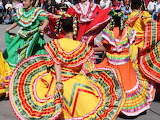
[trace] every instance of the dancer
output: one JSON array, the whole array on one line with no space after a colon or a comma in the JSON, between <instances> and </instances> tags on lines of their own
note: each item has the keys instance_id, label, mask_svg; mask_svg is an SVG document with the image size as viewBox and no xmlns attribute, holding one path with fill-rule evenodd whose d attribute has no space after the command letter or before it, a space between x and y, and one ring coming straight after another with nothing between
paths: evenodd
<instances>
[{"instance_id":1,"label":"dancer","mask_svg":"<svg viewBox=\"0 0 160 120\"><path fill-rule=\"evenodd\" d=\"M111 68L107 68L106 70L100 69L94 69L94 67L90 60L93 54L93 50L88 45L84 43L79 41L73 40L73 26L74 26L72 18L66 18L62 19L62 27L65 33L64 38L52 40L45 45L45 48L49 55L37 55L28 58L24 60L18 65L13 74L11 81L10 88L10 92L11 96L10 98L11 104L15 113L18 118L23 119L33 119L35 118L41 120L54 119L58 118L63 119L92 119L96 120L101 119L107 119L111 120L115 119L121 109L121 107L125 98L123 90L121 87L121 83L119 80L119 76L115 70Z\"/></svg>"},{"instance_id":2,"label":"dancer","mask_svg":"<svg viewBox=\"0 0 160 120\"><path fill-rule=\"evenodd\" d=\"M90 2L88 1L90 0L81 0L81 2L77 4L76 5L71 7L67 10L67 14L69 14L74 17L78 17L78 31L76 40L82 41L92 46L94 46L94 41L93 41L96 36L104 29L108 22L109 18L107 14L108 14L108 10L109 10L114 7L110 7L106 9L101 9L97 4ZM49 20L49 24L45 30L45 32L49 37L54 38L62 38L60 37L64 35L55 36L55 29L57 29L56 21L57 17L56 19L55 15L50 15Z\"/></svg>"},{"instance_id":3,"label":"dancer","mask_svg":"<svg viewBox=\"0 0 160 120\"><path fill-rule=\"evenodd\" d=\"M11 70L8 64L4 59L2 55L2 53L0 50L0 67L1 65L0 70L0 100L4 99L7 100L8 98L8 83L9 75L11 74Z\"/></svg>"},{"instance_id":4,"label":"dancer","mask_svg":"<svg viewBox=\"0 0 160 120\"><path fill-rule=\"evenodd\" d=\"M73 15L77 15L78 17L78 22L79 20L78 27L78 31L77 40L79 40L84 42L92 46L94 46L94 41L93 41L96 36L104 29L108 22L109 17L108 16L108 11L114 7L110 7L106 9L101 9L97 4L90 2L88 1L90 0L81 0L81 2L72 7L68 9L67 13Z\"/></svg>"},{"instance_id":5,"label":"dancer","mask_svg":"<svg viewBox=\"0 0 160 120\"><path fill-rule=\"evenodd\" d=\"M13 69L17 64L22 60L32 55L39 54L46 54L46 52L43 48L45 41L44 42L42 33L45 27L48 23L48 19L47 21L48 16L44 10L40 8L33 7L33 0L23 0L23 3L24 7L19 9L17 9L15 16L14 14L14 19L15 23L14 23L9 27L6 30L6 34L5 32L6 38L6 45L7 47L4 53L3 54L5 59ZM15 34L10 34L9 31L17 26L18 25L22 27L22 29L20 29L17 35ZM40 24L43 22L43 25Z\"/></svg>"},{"instance_id":6,"label":"dancer","mask_svg":"<svg viewBox=\"0 0 160 120\"><path fill-rule=\"evenodd\" d=\"M151 87L150 87L148 82L144 83L139 82L142 78L142 76L140 76L140 73L137 66L132 63L130 57L130 51L129 49L132 44L134 44L134 40L136 35L136 31L135 31L130 27L129 27L125 24L125 20L126 16L125 16L123 11L119 10L115 10L113 9L108 13L111 17L110 22L107 27L103 30L102 35L102 41L103 45L102 47L94 48L95 51L106 51L105 56L103 62L95 66L99 68L100 68L104 66L109 66L118 70L122 79L122 83L126 93L126 98L125 103L121 111L124 114L128 116L135 116L150 108L149 107L150 103L148 102L150 95L149 90L153 88Z\"/></svg>"},{"instance_id":7,"label":"dancer","mask_svg":"<svg viewBox=\"0 0 160 120\"><path fill-rule=\"evenodd\" d=\"M127 22L127 24L131 27L137 32L135 41L133 46L131 47L133 48L132 53L134 50L134 54L133 52L131 57L132 61L135 61L138 53L138 47L141 48L139 47L143 46L143 44L144 38L143 40L144 35L145 27L147 23L155 23L155 22L151 17L150 13L146 11L142 11L141 8L141 0L133 0L131 6L131 7L133 11L129 16L129 18ZM136 46L137 46L137 47L133 47Z\"/></svg>"},{"instance_id":8,"label":"dancer","mask_svg":"<svg viewBox=\"0 0 160 120\"><path fill-rule=\"evenodd\" d=\"M78 32L77 40L81 40L82 37L86 31L87 27L90 23L98 14L101 10L101 9L97 4L90 2L87 0L81 0L81 2L72 7L68 9L67 13L68 13L72 15L78 15L79 19L79 31L80 31L82 32Z\"/></svg>"},{"instance_id":9,"label":"dancer","mask_svg":"<svg viewBox=\"0 0 160 120\"><path fill-rule=\"evenodd\" d=\"M152 100L153 101L155 93L155 83L148 78L144 76L144 74L140 71L139 64L140 66L139 59L141 58L144 44L145 38L144 40L145 32L145 28L147 27L148 23L155 23L155 22L151 17L150 13L142 10L142 1L140 0L132 0L131 7L131 9L134 11L129 15L129 19L127 20L127 24L131 27L136 31L136 35L134 43L130 46L131 60L135 70L136 71L138 80L145 90L145 91L142 92L147 94L144 96L146 99L146 103L148 103L143 105L138 104L141 106L141 109L134 111L134 113L133 114L132 110L128 110L127 107L123 109L122 110L123 113L129 116L134 116L150 108L150 104Z\"/></svg>"}]
</instances>

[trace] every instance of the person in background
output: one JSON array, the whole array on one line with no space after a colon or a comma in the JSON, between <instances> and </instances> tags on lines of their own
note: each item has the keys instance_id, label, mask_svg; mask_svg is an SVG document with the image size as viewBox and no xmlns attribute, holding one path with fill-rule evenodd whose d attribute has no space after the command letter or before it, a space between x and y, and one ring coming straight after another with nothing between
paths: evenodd
<instances>
[{"instance_id":1,"label":"person in background","mask_svg":"<svg viewBox=\"0 0 160 120\"><path fill-rule=\"evenodd\" d=\"M59 4L63 1L61 0L55 0L56 3Z\"/></svg>"},{"instance_id":2,"label":"person in background","mask_svg":"<svg viewBox=\"0 0 160 120\"><path fill-rule=\"evenodd\" d=\"M60 8L60 11L65 12L67 11L68 7L68 5L64 3L64 0L61 0L63 1L59 4Z\"/></svg>"},{"instance_id":3,"label":"person in background","mask_svg":"<svg viewBox=\"0 0 160 120\"><path fill-rule=\"evenodd\" d=\"M157 0L157 2L155 6L155 11L158 13L160 13L160 0Z\"/></svg>"},{"instance_id":4,"label":"person in background","mask_svg":"<svg viewBox=\"0 0 160 120\"><path fill-rule=\"evenodd\" d=\"M36 7L40 7L40 1L39 0L35 0L35 2L34 6Z\"/></svg>"},{"instance_id":5,"label":"person in background","mask_svg":"<svg viewBox=\"0 0 160 120\"><path fill-rule=\"evenodd\" d=\"M9 9L6 9L5 15L9 14L13 20L13 15L15 14L15 10L13 8L9 7L7 8Z\"/></svg>"},{"instance_id":6,"label":"person in background","mask_svg":"<svg viewBox=\"0 0 160 120\"><path fill-rule=\"evenodd\" d=\"M52 7L51 0L47 0L49 1L46 1L45 8L44 9L48 12L52 13Z\"/></svg>"},{"instance_id":7,"label":"person in background","mask_svg":"<svg viewBox=\"0 0 160 120\"><path fill-rule=\"evenodd\" d=\"M151 0L148 4L147 8L149 13L152 15L155 10L156 4L157 3L156 0Z\"/></svg>"},{"instance_id":8,"label":"person in background","mask_svg":"<svg viewBox=\"0 0 160 120\"><path fill-rule=\"evenodd\" d=\"M158 13L160 16L159 12L160 14L160 0L157 0L157 2L155 6L155 11L153 13L152 18L155 20L157 20L158 16Z\"/></svg>"},{"instance_id":9,"label":"person in background","mask_svg":"<svg viewBox=\"0 0 160 120\"><path fill-rule=\"evenodd\" d=\"M46 0L40 0L40 7L43 8L44 6L44 4Z\"/></svg>"},{"instance_id":10,"label":"person in background","mask_svg":"<svg viewBox=\"0 0 160 120\"><path fill-rule=\"evenodd\" d=\"M12 8L13 8L13 6L9 0L8 0L6 5L5 6L6 11L9 7Z\"/></svg>"},{"instance_id":11,"label":"person in background","mask_svg":"<svg viewBox=\"0 0 160 120\"><path fill-rule=\"evenodd\" d=\"M3 17L4 21L3 24L12 24L13 22L13 16L15 13L14 9L9 7L8 8L5 13L4 15L4 19Z\"/></svg>"},{"instance_id":12,"label":"person in background","mask_svg":"<svg viewBox=\"0 0 160 120\"><path fill-rule=\"evenodd\" d=\"M0 24L2 24L4 20L4 14L3 9L0 9Z\"/></svg>"},{"instance_id":13,"label":"person in background","mask_svg":"<svg viewBox=\"0 0 160 120\"><path fill-rule=\"evenodd\" d=\"M4 16L4 20L3 24L12 24L13 22L13 20L10 14L6 14L5 18Z\"/></svg>"},{"instance_id":14,"label":"person in background","mask_svg":"<svg viewBox=\"0 0 160 120\"><path fill-rule=\"evenodd\" d=\"M101 0L100 3L100 7L103 9L105 9L111 6L112 6L112 2L109 0Z\"/></svg>"},{"instance_id":15,"label":"person in background","mask_svg":"<svg viewBox=\"0 0 160 120\"><path fill-rule=\"evenodd\" d=\"M16 3L17 5L17 0L12 0L12 5L14 10L15 8Z\"/></svg>"},{"instance_id":16,"label":"person in background","mask_svg":"<svg viewBox=\"0 0 160 120\"><path fill-rule=\"evenodd\" d=\"M3 8L3 4L2 0L0 0L0 9L5 9Z\"/></svg>"},{"instance_id":17,"label":"person in background","mask_svg":"<svg viewBox=\"0 0 160 120\"><path fill-rule=\"evenodd\" d=\"M72 7L72 5L70 1L68 0L64 0L64 4L65 4L69 7L67 8Z\"/></svg>"},{"instance_id":18,"label":"person in background","mask_svg":"<svg viewBox=\"0 0 160 120\"><path fill-rule=\"evenodd\" d=\"M18 9L23 7L23 5L21 1L22 0L17 0L17 3L15 5L15 9Z\"/></svg>"}]
</instances>

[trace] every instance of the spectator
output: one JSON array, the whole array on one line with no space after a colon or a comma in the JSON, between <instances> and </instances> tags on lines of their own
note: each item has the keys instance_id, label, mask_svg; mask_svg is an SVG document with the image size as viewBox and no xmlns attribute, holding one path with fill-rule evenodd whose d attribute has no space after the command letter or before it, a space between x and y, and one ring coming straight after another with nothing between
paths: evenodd
<instances>
[{"instance_id":1,"label":"spectator","mask_svg":"<svg viewBox=\"0 0 160 120\"><path fill-rule=\"evenodd\" d=\"M35 7L39 7L40 5L39 6L40 2L39 0L35 0L34 8Z\"/></svg>"},{"instance_id":2,"label":"spectator","mask_svg":"<svg viewBox=\"0 0 160 120\"><path fill-rule=\"evenodd\" d=\"M3 9L0 9L0 24L3 23L3 18L4 16Z\"/></svg>"},{"instance_id":3,"label":"spectator","mask_svg":"<svg viewBox=\"0 0 160 120\"><path fill-rule=\"evenodd\" d=\"M47 0L49 1L46 1L45 8L46 11L52 13L52 7L51 0Z\"/></svg>"},{"instance_id":4,"label":"spectator","mask_svg":"<svg viewBox=\"0 0 160 120\"><path fill-rule=\"evenodd\" d=\"M68 8L68 5L64 3L64 0L61 0L63 1L59 4L60 6L61 11L66 12Z\"/></svg>"},{"instance_id":5,"label":"spectator","mask_svg":"<svg viewBox=\"0 0 160 120\"><path fill-rule=\"evenodd\" d=\"M109 0L101 0L100 3L100 7L103 9L105 9L111 6L111 1Z\"/></svg>"},{"instance_id":6,"label":"spectator","mask_svg":"<svg viewBox=\"0 0 160 120\"><path fill-rule=\"evenodd\" d=\"M151 0L148 5L147 8L149 13L152 14L154 12L156 4L157 3L156 0Z\"/></svg>"},{"instance_id":7,"label":"spectator","mask_svg":"<svg viewBox=\"0 0 160 120\"><path fill-rule=\"evenodd\" d=\"M152 18L155 20L157 20L157 16L159 12L160 14L160 0L158 0L155 6L155 10L152 15Z\"/></svg>"},{"instance_id":8,"label":"spectator","mask_svg":"<svg viewBox=\"0 0 160 120\"><path fill-rule=\"evenodd\" d=\"M5 18L4 19L4 24L12 24L13 23L11 15L7 14Z\"/></svg>"},{"instance_id":9,"label":"spectator","mask_svg":"<svg viewBox=\"0 0 160 120\"><path fill-rule=\"evenodd\" d=\"M158 13L160 13L160 0L158 0L155 6L155 11Z\"/></svg>"},{"instance_id":10,"label":"spectator","mask_svg":"<svg viewBox=\"0 0 160 120\"><path fill-rule=\"evenodd\" d=\"M16 9L23 7L23 5L21 1L22 0L17 0L17 2L15 6L15 10Z\"/></svg>"},{"instance_id":11,"label":"spectator","mask_svg":"<svg viewBox=\"0 0 160 120\"><path fill-rule=\"evenodd\" d=\"M64 0L64 4L65 4L69 7L73 6L72 5L70 1L68 0Z\"/></svg>"},{"instance_id":12,"label":"spectator","mask_svg":"<svg viewBox=\"0 0 160 120\"><path fill-rule=\"evenodd\" d=\"M3 4L2 0L0 0L0 9L3 9Z\"/></svg>"},{"instance_id":13,"label":"spectator","mask_svg":"<svg viewBox=\"0 0 160 120\"><path fill-rule=\"evenodd\" d=\"M6 11L5 15L9 14L11 17L12 18L15 13L14 9L10 7L8 7L8 9Z\"/></svg>"},{"instance_id":14,"label":"spectator","mask_svg":"<svg viewBox=\"0 0 160 120\"><path fill-rule=\"evenodd\" d=\"M12 4L13 8L15 8L15 4L16 5L18 0L12 0Z\"/></svg>"},{"instance_id":15,"label":"spectator","mask_svg":"<svg viewBox=\"0 0 160 120\"><path fill-rule=\"evenodd\" d=\"M13 8L13 6L9 0L5 6L6 11L9 7L12 8Z\"/></svg>"},{"instance_id":16,"label":"spectator","mask_svg":"<svg viewBox=\"0 0 160 120\"><path fill-rule=\"evenodd\" d=\"M47 0L40 0L40 7L43 8L44 6L44 2Z\"/></svg>"},{"instance_id":17,"label":"spectator","mask_svg":"<svg viewBox=\"0 0 160 120\"><path fill-rule=\"evenodd\" d=\"M61 0L55 0L56 3L59 4L63 1Z\"/></svg>"}]
</instances>

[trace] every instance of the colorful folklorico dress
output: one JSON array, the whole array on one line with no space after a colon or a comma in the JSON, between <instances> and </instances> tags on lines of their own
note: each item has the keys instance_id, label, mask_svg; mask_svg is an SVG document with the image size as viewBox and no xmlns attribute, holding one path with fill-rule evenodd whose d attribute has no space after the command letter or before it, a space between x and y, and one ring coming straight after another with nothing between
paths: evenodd
<instances>
[{"instance_id":1,"label":"colorful folklorico dress","mask_svg":"<svg viewBox=\"0 0 160 120\"><path fill-rule=\"evenodd\" d=\"M93 54L93 50L89 46L84 43L68 38L64 38L60 39L55 39L46 44L45 48L50 55L36 55L28 58L22 61L16 68L14 72L11 80L10 89L10 99L12 107L18 118L23 119L33 119L44 120L60 118L68 120L86 120L90 119L99 120L105 119L110 120L116 119L116 117L120 111L124 101L125 97L121 84L119 80L119 76L115 70L111 68L105 70L97 69L93 71L88 71L84 68L89 68L89 64L87 62ZM62 65L62 70L63 94L56 90L56 79L55 72L53 68L54 63ZM83 72L81 71L84 66Z\"/></svg>"},{"instance_id":2,"label":"colorful folklorico dress","mask_svg":"<svg viewBox=\"0 0 160 120\"><path fill-rule=\"evenodd\" d=\"M74 6L69 8L67 11L67 13L74 16L75 14L78 18L78 31L77 40L79 40L91 45L93 45L93 41L96 36L104 29L107 24L109 20L110 19L108 15L108 11L113 8L114 7L112 7L105 9L101 9L97 4L90 2L87 0L87 1L83 3L79 3Z\"/></svg>"},{"instance_id":3,"label":"colorful folklorico dress","mask_svg":"<svg viewBox=\"0 0 160 120\"><path fill-rule=\"evenodd\" d=\"M95 17L96 16L100 13L101 9L97 4L87 1L83 3L79 3L72 7L67 10L67 14L68 13L72 15L77 15L79 20L79 31L80 31L82 32L78 32L78 35L77 40L81 40L82 37L86 31L86 30L88 26L93 20Z\"/></svg>"},{"instance_id":4,"label":"colorful folklorico dress","mask_svg":"<svg viewBox=\"0 0 160 120\"><path fill-rule=\"evenodd\" d=\"M119 28L117 27L114 28L113 31L109 30L107 26L103 31L102 34L102 42L107 45L106 57L104 58L103 62L97 65L98 68L105 66L109 66L118 70L120 74L122 81L122 83L126 93L126 97L125 102L122 108L121 112L126 115L129 116L135 116L139 114L149 108L148 97L149 96L148 89L151 89L151 87L146 88L146 86L143 86L139 80L139 71L138 71L136 66L132 64L130 57L130 53L129 48L133 43L135 38L136 33L133 29L129 27L125 27L123 30L122 35L123 36L119 37Z\"/></svg>"},{"instance_id":5,"label":"colorful folklorico dress","mask_svg":"<svg viewBox=\"0 0 160 120\"><path fill-rule=\"evenodd\" d=\"M0 50L0 97L4 94L8 94L8 87L5 86L8 86L8 80L9 76L11 73L9 72L11 72L10 68L8 64L4 59L2 55L2 53Z\"/></svg>"},{"instance_id":6,"label":"colorful folklorico dress","mask_svg":"<svg viewBox=\"0 0 160 120\"><path fill-rule=\"evenodd\" d=\"M117 7L110 7L106 9L101 9L97 4L87 1L83 3L79 3L72 7L71 7L67 10L67 14L68 14L75 18L73 19L78 19L78 24L76 21L77 27L78 25L77 37L76 39L80 41L82 41L88 44L93 45L93 41L96 36L104 29L107 24L109 20L110 19L108 15L108 11L111 9L115 8ZM49 37L53 38L57 38L57 37L57 36L54 34L58 32L55 30L58 26L57 27L56 21L58 20L55 16L55 15L50 13L49 18L49 23L46 28L45 31L45 32ZM64 35L64 33L60 32L58 38L62 38Z\"/></svg>"},{"instance_id":7,"label":"colorful folklorico dress","mask_svg":"<svg viewBox=\"0 0 160 120\"><path fill-rule=\"evenodd\" d=\"M157 83L160 83L160 33L159 35L160 27L160 23L148 23L145 29L145 38L143 48L142 47L143 53L142 51L140 59L139 63L140 62L139 66L141 70L144 74L145 75L152 80ZM158 85L159 87L159 84Z\"/></svg>"},{"instance_id":8,"label":"colorful folklorico dress","mask_svg":"<svg viewBox=\"0 0 160 120\"><path fill-rule=\"evenodd\" d=\"M41 22L42 22L49 17L48 16L44 10L40 8L33 7L33 8L27 11L26 12L24 8L17 9L16 13L14 16L14 20L18 25L22 27L23 28L19 30L18 34L5 33L6 37L5 39L6 41L6 45L7 47L3 55L4 55L4 57L10 66L14 68L20 61L32 55L41 54L46 54L46 51L43 49L45 42L43 38L43 36L39 31L39 27Z\"/></svg>"},{"instance_id":9,"label":"colorful folklorico dress","mask_svg":"<svg viewBox=\"0 0 160 120\"><path fill-rule=\"evenodd\" d=\"M150 108L150 104L151 102L154 98L155 91L154 86L155 85L153 81L146 77L144 75L140 70L139 65L140 51L143 46L144 41L144 37L145 25L148 21L152 19L150 14L148 12L144 11L133 11L129 16L127 23L132 29L136 31L136 34L135 39L132 45L131 44L129 48L130 52L130 59L132 63L132 65L136 74L137 83L131 85L135 85L132 89L127 91L126 98L126 103L122 109L122 113L128 116L135 116L141 113Z\"/></svg>"},{"instance_id":10,"label":"colorful folklorico dress","mask_svg":"<svg viewBox=\"0 0 160 120\"><path fill-rule=\"evenodd\" d=\"M148 39L148 37L152 38L153 36L153 38L157 35L155 35L158 31L158 26L157 26L153 24L153 27L151 26L147 23L149 20L154 20L151 17L150 13L146 11L142 11L136 10L138 11L133 11L129 16L129 18L127 22L127 24L131 27L137 32L134 44L131 45L130 49L131 53L131 57L132 63L136 66L138 71L139 71L139 75L141 76L139 80L144 85L142 86L146 86L147 91L148 90L148 86L152 86L152 88L155 86L155 83L148 78L144 77L144 76L140 71L138 65L140 65L139 60L144 54L143 55L144 48L147 52L146 46L146 42L148 47L150 44L148 44L152 39ZM154 99L155 89L149 89L150 96L148 101L152 101ZM150 32L151 33L147 33L148 29ZM150 31L151 28L155 30ZM154 44L155 40L154 42L152 41Z\"/></svg>"}]
</instances>

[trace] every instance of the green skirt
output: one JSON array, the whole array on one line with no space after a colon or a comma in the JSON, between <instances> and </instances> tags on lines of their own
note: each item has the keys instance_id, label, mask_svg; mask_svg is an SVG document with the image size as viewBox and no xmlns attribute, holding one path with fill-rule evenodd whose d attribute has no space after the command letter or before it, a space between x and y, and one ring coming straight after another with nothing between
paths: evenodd
<instances>
[{"instance_id":1,"label":"green skirt","mask_svg":"<svg viewBox=\"0 0 160 120\"><path fill-rule=\"evenodd\" d=\"M5 36L6 50L4 51L3 56L10 66L10 67L15 68L17 64L23 60L24 59L30 56L34 55L43 54L47 54L47 53L44 48L45 42L43 38L43 34L42 36L39 32L36 32L34 35L27 37L24 38L22 37L18 34L8 33L6 31Z\"/></svg>"}]
</instances>

